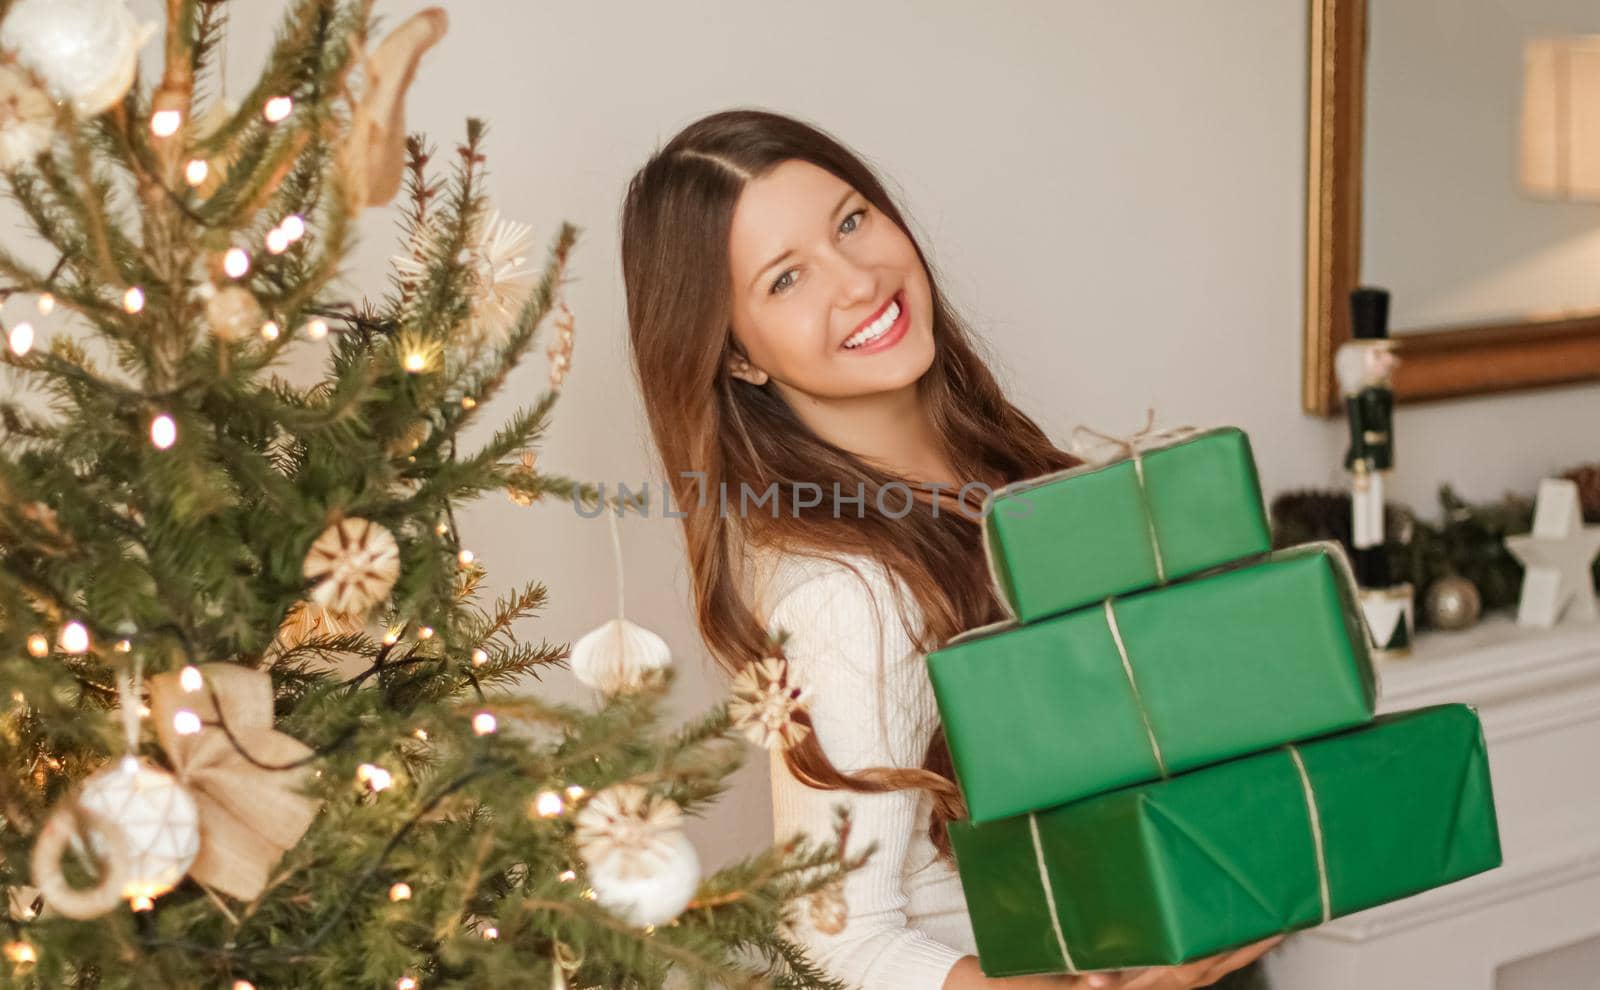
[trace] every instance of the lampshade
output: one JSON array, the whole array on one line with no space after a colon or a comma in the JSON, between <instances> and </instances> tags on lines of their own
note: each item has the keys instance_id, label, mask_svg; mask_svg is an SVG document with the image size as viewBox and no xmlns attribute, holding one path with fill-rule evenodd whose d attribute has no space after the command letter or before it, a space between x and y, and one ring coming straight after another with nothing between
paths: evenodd
<instances>
[{"instance_id":1,"label":"lampshade","mask_svg":"<svg viewBox=\"0 0 1600 990\"><path fill-rule=\"evenodd\" d=\"M1535 197L1562 200L1600 201L1600 34L1568 37L1530 39L1525 43L1520 176L1523 189Z\"/></svg>"}]
</instances>

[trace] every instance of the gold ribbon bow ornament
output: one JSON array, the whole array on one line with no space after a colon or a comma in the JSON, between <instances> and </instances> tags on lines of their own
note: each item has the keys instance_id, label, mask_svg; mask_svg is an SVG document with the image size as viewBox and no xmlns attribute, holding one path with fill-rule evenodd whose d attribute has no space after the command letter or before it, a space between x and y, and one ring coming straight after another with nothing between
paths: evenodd
<instances>
[{"instance_id":1,"label":"gold ribbon bow ornament","mask_svg":"<svg viewBox=\"0 0 1600 990\"><path fill-rule=\"evenodd\" d=\"M57 808L41 831L34 850L34 877L48 905L69 918L90 918L110 910L122 897L144 902L171 887L185 873L203 885L242 900L252 900L264 890L272 867L303 836L318 812L320 803L302 794L313 750L272 727L274 701L272 681L267 673L231 663L212 663L150 678L150 708L159 741L173 770L170 774L130 754L88 779L76 795ZM96 887L72 888L60 873L61 858L80 830L87 831L102 864ZM154 863L170 874L153 885L139 878ZM153 809L165 818L162 822L147 821ZM191 837L198 826L197 849ZM168 849L176 841L187 848Z\"/></svg>"}]
</instances>

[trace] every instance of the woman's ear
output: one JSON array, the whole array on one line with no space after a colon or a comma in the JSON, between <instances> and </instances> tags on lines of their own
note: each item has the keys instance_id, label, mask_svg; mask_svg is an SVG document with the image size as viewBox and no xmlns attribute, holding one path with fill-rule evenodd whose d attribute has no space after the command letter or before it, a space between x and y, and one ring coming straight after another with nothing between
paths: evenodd
<instances>
[{"instance_id":1,"label":"woman's ear","mask_svg":"<svg viewBox=\"0 0 1600 990\"><path fill-rule=\"evenodd\" d=\"M756 367L740 354L730 353L727 364L729 374L758 386L765 384L769 377L766 372Z\"/></svg>"}]
</instances>

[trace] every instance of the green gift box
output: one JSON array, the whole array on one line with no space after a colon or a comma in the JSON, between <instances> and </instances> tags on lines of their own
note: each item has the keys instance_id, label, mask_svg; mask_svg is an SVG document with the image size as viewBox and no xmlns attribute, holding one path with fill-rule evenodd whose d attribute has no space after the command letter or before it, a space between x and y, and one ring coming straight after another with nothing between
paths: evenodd
<instances>
[{"instance_id":1,"label":"green gift box","mask_svg":"<svg viewBox=\"0 0 1600 990\"><path fill-rule=\"evenodd\" d=\"M972 821L984 822L1064 803L1117 787L1140 783L1287 742L1366 723L1372 716L1376 691L1369 644L1347 558L1338 542L1319 541L1282 549L1252 562L1024 625L1008 620L963 632L926 658L956 774Z\"/></svg>"},{"instance_id":2,"label":"green gift box","mask_svg":"<svg viewBox=\"0 0 1600 990\"><path fill-rule=\"evenodd\" d=\"M1496 867L1502 858L1484 744L1476 714L1466 705L1443 705L1380 717L1367 727L1263 752L1162 781L1123 789L1057 808L988 824L951 822L950 830L983 971L988 977L1176 964L1415 894Z\"/></svg>"},{"instance_id":3,"label":"green gift box","mask_svg":"<svg viewBox=\"0 0 1600 990\"><path fill-rule=\"evenodd\" d=\"M1133 444L1135 455L1104 464L1087 464L1008 485L985 500L982 533L994 586L1014 617L1025 623L1117 595L1151 587L1271 549L1271 533L1248 437L1236 427L1224 427L1183 434L1181 439L1148 448Z\"/></svg>"}]
</instances>

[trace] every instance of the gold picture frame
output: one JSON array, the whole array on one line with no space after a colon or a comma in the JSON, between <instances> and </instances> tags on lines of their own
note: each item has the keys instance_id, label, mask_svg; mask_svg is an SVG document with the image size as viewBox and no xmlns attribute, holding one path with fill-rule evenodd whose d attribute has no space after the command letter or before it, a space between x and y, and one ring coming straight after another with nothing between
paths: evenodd
<instances>
[{"instance_id":1,"label":"gold picture frame","mask_svg":"<svg viewBox=\"0 0 1600 990\"><path fill-rule=\"evenodd\" d=\"M1304 412L1331 418L1344 413L1333 368L1333 353L1351 336L1348 300L1360 277L1364 83L1367 36L1367 0L1310 0L1306 251L1302 395ZM1393 384L1397 404L1600 380L1600 315L1577 318L1445 327L1393 335L1395 351L1400 360Z\"/></svg>"}]
</instances>

